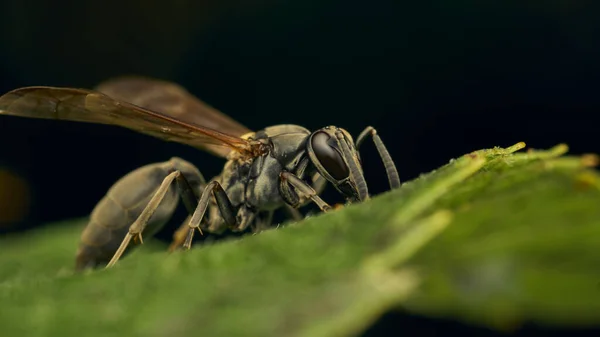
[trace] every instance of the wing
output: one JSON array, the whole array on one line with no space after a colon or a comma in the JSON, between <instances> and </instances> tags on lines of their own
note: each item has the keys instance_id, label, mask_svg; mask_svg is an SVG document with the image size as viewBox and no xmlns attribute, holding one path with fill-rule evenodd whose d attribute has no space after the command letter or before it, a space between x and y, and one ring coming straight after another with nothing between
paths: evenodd
<instances>
[{"instance_id":1,"label":"wing","mask_svg":"<svg viewBox=\"0 0 600 337\"><path fill-rule=\"evenodd\" d=\"M252 131L216 109L215 109L191 94L184 88L174 83L166 81L138 76L125 76L108 80L99 84L95 89L113 98L139 106L149 110L156 111L185 123L206 127L230 135L239 137Z\"/></svg>"},{"instance_id":2,"label":"wing","mask_svg":"<svg viewBox=\"0 0 600 337\"><path fill-rule=\"evenodd\" d=\"M225 157L232 149L244 155L254 156L262 152L262 145L257 142L226 134L194 123L181 121L174 117L137 106L133 104L118 100L96 91L84 89L49 87L24 87L12 91L0 97L0 114L37 118L75 121L115 125L127 128L165 140L186 144L212 153L219 156Z\"/></svg>"}]
</instances>

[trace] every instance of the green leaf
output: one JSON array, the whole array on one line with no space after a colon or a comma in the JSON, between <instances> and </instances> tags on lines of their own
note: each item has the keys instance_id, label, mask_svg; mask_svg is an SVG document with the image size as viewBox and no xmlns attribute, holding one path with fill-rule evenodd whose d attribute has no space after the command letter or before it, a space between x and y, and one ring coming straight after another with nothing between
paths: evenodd
<instances>
[{"instance_id":1,"label":"green leaf","mask_svg":"<svg viewBox=\"0 0 600 337\"><path fill-rule=\"evenodd\" d=\"M514 153L526 145L521 143L511 147L476 151L455 160L441 168L361 204L351 206L280 228L215 244L197 245L190 251L167 254L164 245L149 242L120 261L114 269L73 273L75 251L85 219L71 221L0 240L0 324L3 336L154 336L183 335L195 330L205 336L340 336L360 334L385 312L399 308L424 315L453 318L503 329L513 328L526 321L557 325L586 325L600 322L600 182L597 172L588 168L598 160L593 156L563 156L568 148L563 144L549 150Z\"/></svg>"}]
</instances>

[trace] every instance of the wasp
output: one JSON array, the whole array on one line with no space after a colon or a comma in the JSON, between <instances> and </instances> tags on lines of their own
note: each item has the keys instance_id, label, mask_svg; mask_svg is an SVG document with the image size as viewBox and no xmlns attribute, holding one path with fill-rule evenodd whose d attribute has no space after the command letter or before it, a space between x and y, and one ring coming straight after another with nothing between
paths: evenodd
<instances>
[{"instance_id":1,"label":"wasp","mask_svg":"<svg viewBox=\"0 0 600 337\"><path fill-rule=\"evenodd\" d=\"M254 132L201 100L179 85L168 81L138 76L124 76L107 80L93 89L39 86L18 88L0 96L0 114L25 117L105 124L123 127L168 141L185 144L226 159L222 172L207 182L196 166L176 156L165 162L149 164L127 174L116 182L94 208L82 233L75 261L76 271L100 266L111 267L131 248L144 242L141 236L153 236L170 220L180 200L190 214L175 233L170 249L190 249L195 231L222 234L226 231L243 232L249 228L256 232L270 227L273 212L284 207L296 218L302 217L296 209L313 201L324 213L333 208L319 196L327 183L332 184L348 203L361 202L370 199L358 149L366 138L371 137L384 164L391 189L399 187L400 181L396 167L374 127L368 127L354 140L345 129L335 126L327 126L312 132L302 126L287 124L270 126Z\"/></svg>"}]
</instances>

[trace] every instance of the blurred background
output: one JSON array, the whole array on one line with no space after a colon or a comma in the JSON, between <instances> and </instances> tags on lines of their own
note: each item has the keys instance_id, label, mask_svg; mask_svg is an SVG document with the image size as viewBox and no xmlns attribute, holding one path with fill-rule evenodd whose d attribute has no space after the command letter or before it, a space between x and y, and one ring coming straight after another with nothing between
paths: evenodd
<instances>
[{"instance_id":1,"label":"blurred background","mask_svg":"<svg viewBox=\"0 0 600 337\"><path fill-rule=\"evenodd\" d=\"M546 148L565 141L574 153L599 152L597 137L599 105L600 49L598 11L592 10L591 1L383 1L326 0L312 1L237 0L201 1L186 0L150 2L134 0L96 1L3 0L0 4L0 92L23 86L41 85L89 88L110 77L127 74L144 75L177 82L206 102L255 130L278 123L294 123L313 129L334 123L357 135L367 125L375 126L396 162L402 180L410 180L470 151L525 141L529 147ZM28 229L50 222L88 215L113 182L126 173L142 165L178 156L194 162L208 178L221 172L223 160L182 145L170 143L115 127L1 116L0 123L0 233L6 233ZM368 141L361 152L371 193L376 194L387 190L387 180L373 143ZM332 187L325 192L325 201L340 202ZM381 324L398 324L398 319L383 319ZM160 234L168 238L171 227Z\"/></svg>"}]
</instances>

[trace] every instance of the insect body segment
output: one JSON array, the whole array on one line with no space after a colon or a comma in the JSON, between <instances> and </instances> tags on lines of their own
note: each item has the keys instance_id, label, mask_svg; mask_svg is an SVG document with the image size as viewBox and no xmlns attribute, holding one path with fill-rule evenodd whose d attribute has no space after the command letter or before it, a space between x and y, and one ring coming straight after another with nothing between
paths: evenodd
<instances>
[{"instance_id":1,"label":"insect body segment","mask_svg":"<svg viewBox=\"0 0 600 337\"><path fill-rule=\"evenodd\" d=\"M89 222L82 233L79 249L76 256L76 269L82 269L99 265L106 264L113 256L132 225L142 215L164 180L175 172L180 172L185 175L194 199L190 201L188 196L184 200L193 208L197 202L194 195L200 195L206 183L201 173L191 163L175 157L168 161L147 165L137 169L126 175L115 183L92 211ZM160 203L151 211L145 225L144 236L152 236L157 232L168 222L178 205L179 197L177 185L169 184Z\"/></svg>"}]
</instances>

